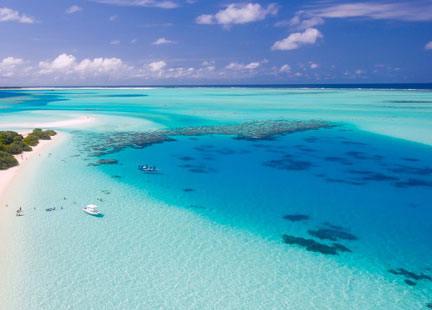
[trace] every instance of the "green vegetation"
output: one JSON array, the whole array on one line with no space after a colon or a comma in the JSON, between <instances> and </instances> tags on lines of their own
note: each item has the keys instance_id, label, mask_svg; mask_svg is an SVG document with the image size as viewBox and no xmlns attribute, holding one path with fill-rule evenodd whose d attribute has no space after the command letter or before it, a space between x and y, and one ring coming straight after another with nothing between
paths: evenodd
<instances>
[{"instance_id":1,"label":"green vegetation","mask_svg":"<svg viewBox=\"0 0 432 310\"><path fill-rule=\"evenodd\" d=\"M18 165L18 161L14 157L13 155L17 155L32 150L32 146L36 146L39 142L39 140L50 140L52 136L56 135L56 131L50 130L34 129L29 135L25 137L13 131L0 131L0 170L8 169L9 168Z\"/></svg>"},{"instance_id":2,"label":"green vegetation","mask_svg":"<svg viewBox=\"0 0 432 310\"><path fill-rule=\"evenodd\" d=\"M8 169L8 168L19 165L18 164L18 161L10 154L3 151L0 151L0 170Z\"/></svg>"}]
</instances>

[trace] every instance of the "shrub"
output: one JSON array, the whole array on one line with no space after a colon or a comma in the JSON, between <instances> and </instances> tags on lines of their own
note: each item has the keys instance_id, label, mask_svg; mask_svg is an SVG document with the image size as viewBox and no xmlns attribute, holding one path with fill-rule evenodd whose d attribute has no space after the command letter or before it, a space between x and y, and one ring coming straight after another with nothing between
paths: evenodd
<instances>
[{"instance_id":1,"label":"shrub","mask_svg":"<svg viewBox=\"0 0 432 310\"><path fill-rule=\"evenodd\" d=\"M49 134L53 132L52 130L48 130L44 131L38 128L39 129L34 129L32 133L30 134L37 136L39 139L44 140L49 140L51 139L51 135L53 135L54 134Z\"/></svg>"},{"instance_id":2,"label":"shrub","mask_svg":"<svg viewBox=\"0 0 432 310\"><path fill-rule=\"evenodd\" d=\"M19 165L18 164L18 162L11 154L1 151L0 151L0 170L8 169L8 168Z\"/></svg>"},{"instance_id":3,"label":"shrub","mask_svg":"<svg viewBox=\"0 0 432 310\"><path fill-rule=\"evenodd\" d=\"M24 138L23 141L25 143L31 146L35 146L39 143L39 139L38 136L37 136L33 134L30 134Z\"/></svg>"},{"instance_id":4,"label":"shrub","mask_svg":"<svg viewBox=\"0 0 432 310\"><path fill-rule=\"evenodd\" d=\"M3 144L7 145L12 143L13 142L15 137L17 137L22 136L15 132L11 131L0 131L0 143Z\"/></svg>"},{"instance_id":5,"label":"shrub","mask_svg":"<svg viewBox=\"0 0 432 310\"><path fill-rule=\"evenodd\" d=\"M32 149L29 145L21 141L14 141L14 142L8 145L7 148L7 152L15 155L20 154L24 151L31 151Z\"/></svg>"}]
</instances>

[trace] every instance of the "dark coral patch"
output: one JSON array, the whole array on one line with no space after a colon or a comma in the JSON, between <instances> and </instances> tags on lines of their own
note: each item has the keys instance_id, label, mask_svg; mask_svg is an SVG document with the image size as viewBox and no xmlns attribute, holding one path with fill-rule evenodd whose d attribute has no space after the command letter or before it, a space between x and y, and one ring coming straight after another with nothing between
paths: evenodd
<instances>
[{"instance_id":1,"label":"dark coral patch","mask_svg":"<svg viewBox=\"0 0 432 310\"><path fill-rule=\"evenodd\" d=\"M401 158L402 160L412 162L417 162L420 160L413 158Z\"/></svg>"},{"instance_id":2,"label":"dark coral patch","mask_svg":"<svg viewBox=\"0 0 432 310\"><path fill-rule=\"evenodd\" d=\"M351 250L344 246L340 244L336 243L330 246L316 241L315 240L287 235L286 234L282 236L283 240L286 244L294 245L298 245L302 247L311 252L316 252L321 253L327 255L337 255L341 252L351 252Z\"/></svg>"},{"instance_id":3,"label":"dark coral patch","mask_svg":"<svg viewBox=\"0 0 432 310\"><path fill-rule=\"evenodd\" d=\"M182 190L185 192L191 192L196 191L194 189L190 188L186 188Z\"/></svg>"},{"instance_id":4,"label":"dark coral patch","mask_svg":"<svg viewBox=\"0 0 432 310\"><path fill-rule=\"evenodd\" d=\"M264 162L263 165L269 167L281 170L304 170L308 169L313 166L311 162L294 160L285 156L284 158L277 160L272 160Z\"/></svg>"},{"instance_id":5,"label":"dark coral patch","mask_svg":"<svg viewBox=\"0 0 432 310\"><path fill-rule=\"evenodd\" d=\"M395 177L378 173L372 173L362 178L363 180L368 181L393 181L400 180L396 177Z\"/></svg>"},{"instance_id":6,"label":"dark coral patch","mask_svg":"<svg viewBox=\"0 0 432 310\"><path fill-rule=\"evenodd\" d=\"M417 283L413 281L407 279L403 281L405 282L405 283L411 286L415 286Z\"/></svg>"},{"instance_id":7,"label":"dark coral patch","mask_svg":"<svg viewBox=\"0 0 432 310\"><path fill-rule=\"evenodd\" d=\"M97 164L118 164L118 161L114 159L101 159L97 161Z\"/></svg>"},{"instance_id":8,"label":"dark coral patch","mask_svg":"<svg viewBox=\"0 0 432 310\"><path fill-rule=\"evenodd\" d=\"M194 173L207 173L209 172L205 170L200 168L192 168L194 169L190 169L187 171Z\"/></svg>"},{"instance_id":9,"label":"dark coral patch","mask_svg":"<svg viewBox=\"0 0 432 310\"><path fill-rule=\"evenodd\" d=\"M292 222L295 222L308 220L311 218L307 215L301 214L293 214L291 215L287 215L283 216L283 219L288 220Z\"/></svg>"},{"instance_id":10,"label":"dark coral patch","mask_svg":"<svg viewBox=\"0 0 432 310\"><path fill-rule=\"evenodd\" d=\"M368 158L369 157L365 156L363 152L352 151L350 152L345 153L349 156L359 160L363 160Z\"/></svg>"},{"instance_id":11,"label":"dark coral patch","mask_svg":"<svg viewBox=\"0 0 432 310\"><path fill-rule=\"evenodd\" d=\"M353 252L348 248L343 245L338 243L334 243L333 246L335 249L341 252L351 252L349 253Z\"/></svg>"},{"instance_id":12,"label":"dark coral patch","mask_svg":"<svg viewBox=\"0 0 432 310\"><path fill-rule=\"evenodd\" d=\"M416 167L401 165L396 165L396 167L389 170L395 173L399 173L408 174L425 176L432 175L432 168L430 167Z\"/></svg>"},{"instance_id":13,"label":"dark coral patch","mask_svg":"<svg viewBox=\"0 0 432 310\"><path fill-rule=\"evenodd\" d=\"M326 181L330 183L340 183L352 185L363 185L366 183L355 181L343 179L327 178L326 177Z\"/></svg>"},{"instance_id":14,"label":"dark coral patch","mask_svg":"<svg viewBox=\"0 0 432 310\"><path fill-rule=\"evenodd\" d=\"M358 238L350 233L338 229L324 228L319 228L321 229L313 230L308 230L308 233L312 236L313 236L322 240L328 240L335 241L339 240L339 239L352 241L353 240L357 240Z\"/></svg>"},{"instance_id":15,"label":"dark coral patch","mask_svg":"<svg viewBox=\"0 0 432 310\"><path fill-rule=\"evenodd\" d=\"M395 186L400 188L415 187L432 187L432 182L419 179L409 179L408 181L404 181L398 182L395 183Z\"/></svg>"},{"instance_id":16,"label":"dark coral patch","mask_svg":"<svg viewBox=\"0 0 432 310\"><path fill-rule=\"evenodd\" d=\"M432 303L430 303L426 305L428 308L432 309Z\"/></svg>"},{"instance_id":17,"label":"dark coral patch","mask_svg":"<svg viewBox=\"0 0 432 310\"><path fill-rule=\"evenodd\" d=\"M294 245L298 245L305 248L307 250L313 252L317 252L328 255L338 255L337 249L331 246L326 245L315 241L316 240L286 235L283 235L283 241L287 244Z\"/></svg>"},{"instance_id":18,"label":"dark coral patch","mask_svg":"<svg viewBox=\"0 0 432 310\"><path fill-rule=\"evenodd\" d=\"M303 139L303 141L310 143L314 143L314 142L318 141L318 138L313 136L312 137L308 137Z\"/></svg>"},{"instance_id":19,"label":"dark coral patch","mask_svg":"<svg viewBox=\"0 0 432 310\"><path fill-rule=\"evenodd\" d=\"M182 156L177 158L180 160L185 161L190 161L194 160L194 158L189 156Z\"/></svg>"},{"instance_id":20,"label":"dark coral patch","mask_svg":"<svg viewBox=\"0 0 432 310\"><path fill-rule=\"evenodd\" d=\"M429 276L422 273L421 274L417 274L406 270L402 268L398 268L397 270L392 269L388 270L388 272L396 275L401 275L408 279L412 279L417 281L420 280L425 280L432 281L432 277Z\"/></svg>"},{"instance_id":21,"label":"dark coral patch","mask_svg":"<svg viewBox=\"0 0 432 310\"><path fill-rule=\"evenodd\" d=\"M332 156L330 157L325 157L324 160L332 162L336 162L340 163L344 165L352 165L352 162L351 162L345 158Z\"/></svg>"},{"instance_id":22,"label":"dark coral patch","mask_svg":"<svg viewBox=\"0 0 432 310\"><path fill-rule=\"evenodd\" d=\"M321 224L328 227L329 227L336 230L345 230L345 228L339 225L335 225L328 222L325 222Z\"/></svg>"}]
</instances>

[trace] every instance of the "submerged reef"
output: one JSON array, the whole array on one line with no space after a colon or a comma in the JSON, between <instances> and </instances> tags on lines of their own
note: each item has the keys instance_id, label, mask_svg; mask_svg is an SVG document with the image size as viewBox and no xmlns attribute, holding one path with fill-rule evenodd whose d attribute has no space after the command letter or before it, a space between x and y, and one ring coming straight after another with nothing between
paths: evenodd
<instances>
[{"instance_id":1,"label":"submerged reef","mask_svg":"<svg viewBox=\"0 0 432 310\"><path fill-rule=\"evenodd\" d=\"M315 130L323 128L330 128L336 126L326 122L313 120L307 121L267 120L265 121L253 121L240 124L228 125L186 127L160 130L136 132L115 132L98 137L98 143L83 145L91 156L101 156L119 151L125 147L142 148L158 143L174 141L173 137L186 136L191 137L209 135L225 135L232 136L236 139L243 140L257 141L262 140L269 140L273 139L275 135L283 135L296 132L310 130Z\"/></svg>"},{"instance_id":2,"label":"submerged reef","mask_svg":"<svg viewBox=\"0 0 432 310\"><path fill-rule=\"evenodd\" d=\"M283 216L283 219L288 220L292 222L305 221L310 219L311 218L307 215L299 214L293 214L291 215L287 215Z\"/></svg>"},{"instance_id":3,"label":"submerged reef","mask_svg":"<svg viewBox=\"0 0 432 310\"><path fill-rule=\"evenodd\" d=\"M351 250L340 244L327 245L316 241L315 240L287 235L286 234L282 236L283 240L286 244L294 245L298 245L304 248L308 251L321 253L327 255L337 255L341 252L351 252Z\"/></svg>"},{"instance_id":4,"label":"submerged reef","mask_svg":"<svg viewBox=\"0 0 432 310\"><path fill-rule=\"evenodd\" d=\"M290 155L286 155L282 158L277 160L270 160L265 162L261 165L281 170L305 170L313 166L314 165L310 162L306 161L301 161L292 159Z\"/></svg>"},{"instance_id":5,"label":"submerged reef","mask_svg":"<svg viewBox=\"0 0 432 310\"><path fill-rule=\"evenodd\" d=\"M407 279L403 281L410 286L414 286L418 284L417 283L413 281Z\"/></svg>"},{"instance_id":6,"label":"submerged reef","mask_svg":"<svg viewBox=\"0 0 432 310\"><path fill-rule=\"evenodd\" d=\"M319 228L321 229L313 230L307 230L310 235L322 240L327 240L336 241L340 239L350 241L359 239L357 237L345 231L339 229L325 228Z\"/></svg>"},{"instance_id":7,"label":"submerged reef","mask_svg":"<svg viewBox=\"0 0 432 310\"><path fill-rule=\"evenodd\" d=\"M432 281L432 277L429 276L422 273L421 274L417 274L413 272L408 271L402 268L398 268L397 270L392 269L388 270L388 272L396 275L400 275L405 277L406 279L410 279L418 281L421 280L425 280Z\"/></svg>"},{"instance_id":8,"label":"submerged reef","mask_svg":"<svg viewBox=\"0 0 432 310\"><path fill-rule=\"evenodd\" d=\"M414 187L432 187L432 182L419 179L408 179L407 181L403 181L395 183L395 187L403 188Z\"/></svg>"},{"instance_id":9,"label":"submerged reef","mask_svg":"<svg viewBox=\"0 0 432 310\"><path fill-rule=\"evenodd\" d=\"M118 161L114 159L101 159L97 161L97 164L118 164Z\"/></svg>"}]
</instances>

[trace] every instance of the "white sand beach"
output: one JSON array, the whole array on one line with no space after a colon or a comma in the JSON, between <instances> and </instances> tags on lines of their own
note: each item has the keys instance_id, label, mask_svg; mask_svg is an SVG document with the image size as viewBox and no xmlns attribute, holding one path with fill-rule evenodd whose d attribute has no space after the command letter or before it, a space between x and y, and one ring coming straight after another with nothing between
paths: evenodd
<instances>
[{"instance_id":1,"label":"white sand beach","mask_svg":"<svg viewBox=\"0 0 432 310\"><path fill-rule=\"evenodd\" d=\"M14 156L18 161L19 165L5 170L0 170L0 202L4 203L2 200L3 196L14 177L16 176L19 171L25 169L26 163L34 158L39 156L44 153L49 145L59 141L64 137L64 134L60 132L57 132L57 135L53 136L51 140L40 140L38 145L34 147L31 152L25 152L19 155ZM25 135L29 133L21 131L18 133ZM1 207L4 207L3 203Z\"/></svg>"}]
</instances>

